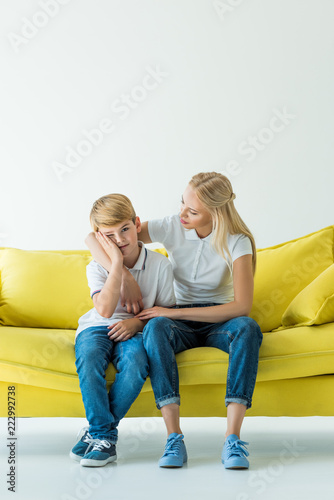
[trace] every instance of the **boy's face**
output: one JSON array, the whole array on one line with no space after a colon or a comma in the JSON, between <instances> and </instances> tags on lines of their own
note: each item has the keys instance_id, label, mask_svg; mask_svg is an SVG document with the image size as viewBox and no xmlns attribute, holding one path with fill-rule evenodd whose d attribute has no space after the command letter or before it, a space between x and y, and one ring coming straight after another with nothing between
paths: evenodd
<instances>
[{"instance_id":1,"label":"boy's face","mask_svg":"<svg viewBox=\"0 0 334 500\"><path fill-rule=\"evenodd\" d=\"M120 249L123 255L124 259L124 263L134 257L138 258L138 239L137 235L141 229L141 223L139 217L136 217L135 223L131 220L124 221L118 225L107 227L100 227L98 231L102 233L112 240Z\"/></svg>"}]
</instances>

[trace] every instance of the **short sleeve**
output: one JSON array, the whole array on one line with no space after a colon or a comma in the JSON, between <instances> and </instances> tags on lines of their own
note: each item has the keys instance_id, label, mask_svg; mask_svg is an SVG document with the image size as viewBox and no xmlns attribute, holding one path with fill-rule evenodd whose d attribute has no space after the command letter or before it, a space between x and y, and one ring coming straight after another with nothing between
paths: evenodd
<instances>
[{"instance_id":1,"label":"short sleeve","mask_svg":"<svg viewBox=\"0 0 334 500\"><path fill-rule=\"evenodd\" d=\"M95 261L91 261L86 268L86 272L88 283L90 290L90 296L93 297L97 293L101 291L107 279L108 275L107 271L99 264Z\"/></svg>"},{"instance_id":2,"label":"short sleeve","mask_svg":"<svg viewBox=\"0 0 334 500\"><path fill-rule=\"evenodd\" d=\"M230 250L232 261L234 261L238 258L242 256L250 254L253 255L252 245L250 240L248 236L242 234L238 235L232 235L235 236L235 240L233 242L232 247Z\"/></svg>"},{"instance_id":3,"label":"short sleeve","mask_svg":"<svg viewBox=\"0 0 334 500\"><path fill-rule=\"evenodd\" d=\"M150 238L152 242L159 242L165 245L172 239L172 236L175 229L175 215L173 216L168 216L162 219L155 219L148 222L148 230Z\"/></svg>"},{"instance_id":4,"label":"short sleeve","mask_svg":"<svg viewBox=\"0 0 334 500\"><path fill-rule=\"evenodd\" d=\"M166 307L170 307L175 305L176 301L174 293L173 282L174 279L173 274L172 266L168 259L166 258L161 267L159 273L157 291L157 295L155 301L156 306Z\"/></svg>"}]
</instances>

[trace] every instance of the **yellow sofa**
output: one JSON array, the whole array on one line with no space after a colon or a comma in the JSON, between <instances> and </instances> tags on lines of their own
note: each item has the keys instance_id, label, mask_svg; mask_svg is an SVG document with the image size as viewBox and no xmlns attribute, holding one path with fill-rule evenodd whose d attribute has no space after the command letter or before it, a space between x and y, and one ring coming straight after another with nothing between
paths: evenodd
<instances>
[{"instance_id":1,"label":"yellow sofa","mask_svg":"<svg viewBox=\"0 0 334 500\"><path fill-rule=\"evenodd\" d=\"M264 337L260 352L259 369L252 407L246 414L252 416L285 416L334 415L334 285L334 267L333 260L334 226L330 226L319 231L292 241L258 251L258 263L255 278L254 304L251 315L260 324ZM8 386L16 386L16 416L85 417L75 366L74 339L78 318L92 306L86 279L85 269L91 257L87 251L27 251L4 247L0 251L0 385L1 393L0 416L7 416L7 398ZM176 355L180 376L181 416L226 416L224 401L228 355L214 348L196 348ZM149 378L127 416L156 416L161 414L156 408ZM114 381L115 370L110 364L107 373L108 386Z\"/></svg>"}]
</instances>

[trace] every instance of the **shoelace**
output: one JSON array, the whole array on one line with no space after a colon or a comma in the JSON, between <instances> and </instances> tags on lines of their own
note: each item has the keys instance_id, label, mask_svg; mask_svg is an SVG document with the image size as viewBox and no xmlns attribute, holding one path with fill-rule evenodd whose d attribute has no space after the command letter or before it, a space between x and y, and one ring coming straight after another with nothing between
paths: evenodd
<instances>
[{"instance_id":1,"label":"shoelace","mask_svg":"<svg viewBox=\"0 0 334 500\"><path fill-rule=\"evenodd\" d=\"M245 446L249 444L248 442L245 442L239 439L231 442L227 442L227 450L228 458L229 458L234 455L241 456L241 457L245 456L249 456L249 453L245 447Z\"/></svg>"},{"instance_id":2,"label":"shoelace","mask_svg":"<svg viewBox=\"0 0 334 500\"><path fill-rule=\"evenodd\" d=\"M90 442L94 441L94 439L89 433L88 431L84 437L83 437L82 441L88 443L92 443Z\"/></svg>"},{"instance_id":3,"label":"shoelace","mask_svg":"<svg viewBox=\"0 0 334 500\"><path fill-rule=\"evenodd\" d=\"M176 455L178 455L180 450L181 442L183 436L180 434L176 436L167 441L165 449L164 454L163 456Z\"/></svg>"},{"instance_id":4,"label":"shoelace","mask_svg":"<svg viewBox=\"0 0 334 500\"><path fill-rule=\"evenodd\" d=\"M110 448L111 446L111 444L107 441L105 440L93 439L90 444L89 448L87 449L86 453L87 455L88 451L102 451L103 448Z\"/></svg>"}]
</instances>

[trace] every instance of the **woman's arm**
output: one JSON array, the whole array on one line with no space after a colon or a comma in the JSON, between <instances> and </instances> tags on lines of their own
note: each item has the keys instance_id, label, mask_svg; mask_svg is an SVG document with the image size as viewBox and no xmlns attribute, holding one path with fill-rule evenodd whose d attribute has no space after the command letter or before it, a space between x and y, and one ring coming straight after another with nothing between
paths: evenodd
<instances>
[{"instance_id":1,"label":"woman's arm","mask_svg":"<svg viewBox=\"0 0 334 500\"><path fill-rule=\"evenodd\" d=\"M187 308L172 309L156 307L142 311L136 317L140 319L148 319L159 316L162 316L174 319L190 320L202 322L216 323L228 321L230 319L241 316L248 316L251 310L253 299L254 282L252 268L252 255L245 255L235 260L233 264L233 272L234 300L228 303L216 306Z\"/></svg>"},{"instance_id":2,"label":"woman's arm","mask_svg":"<svg viewBox=\"0 0 334 500\"><path fill-rule=\"evenodd\" d=\"M139 234L138 232L138 239L144 243L145 244L152 243L148 230L148 221L146 221L141 224L141 230Z\"/></svg>"}]
</instances>

